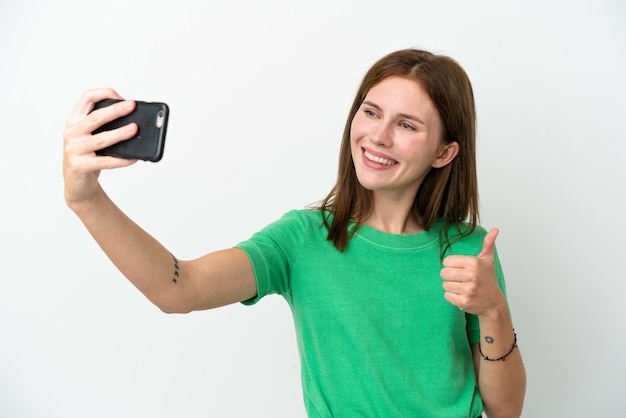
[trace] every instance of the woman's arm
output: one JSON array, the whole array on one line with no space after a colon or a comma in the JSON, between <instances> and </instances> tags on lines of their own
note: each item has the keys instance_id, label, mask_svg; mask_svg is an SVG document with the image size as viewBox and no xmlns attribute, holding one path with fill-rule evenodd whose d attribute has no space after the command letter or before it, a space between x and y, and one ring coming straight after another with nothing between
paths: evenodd
<instances>
[{"instance_id":1,"label":"woman's arm","mask_svg":"<svg viewBox=\"0 0 626 418\"><path fill-rule=\"evenodd\" d=\"M495 272L495 241L499 230L493 229L485 236L482 250L477 257L463 256L452 256L445 258L441 275L444 280L443 286L445 291L444 297L451 303L467 312L478 315L480 325L481 343L472 347L475 367L478 378L478 387L484 402L485 410L489 418L517 417L521 415L525 396L526 378L524 366L519 349L516 345L516 340L507 302L498 284Z\"/></svg>"},{"instance_id":2,"label":"woman's arm","mask_svg":"<svg viewBox=\"0 0 626 418\"><path fill-rule=\"evenodd\" d=\"M112 131L91 135L95 129L112 120L130 113L134 108L134 102L121 102L90 113L95 103L105 98L122 98L111 89L88 90L80 100L68 119L64 135L64 162L65 198L68 205L78 216L96 241L115 265L144 295L165 312L187 312L194 310L211 308L247 299L256 296L256 284L251 264L246 254L240 249L230 249L212 253L193 261L179 261L156 240L125 215L106 194L97 180L101 169L126 167L135 161L111 157L96 156L95 151L135 135L137 127L133 124Z\"/></svg>"},{"instance_id":3,"label":"woman's arm","mask_svg":"<svg viewBox=\"0 0 626 418\"><path fill-rule=\"evenodd\" d=\"M485 411L490 418L515 417L521 416L525 394L526 381L525 370L520 351L516 343L516 337L511 322L508 309L505 304L500 309L496 309L491 317L479 316L481 336L481 345L473 345L472 349L479 390L484 403Z\"/></svg>"}]
</instances>

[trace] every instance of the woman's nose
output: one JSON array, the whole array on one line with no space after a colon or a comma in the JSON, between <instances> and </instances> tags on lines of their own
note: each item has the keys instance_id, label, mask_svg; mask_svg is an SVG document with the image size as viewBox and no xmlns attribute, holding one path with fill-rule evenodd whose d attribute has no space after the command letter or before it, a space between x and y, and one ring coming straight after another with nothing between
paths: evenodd
<instances>
[{"instance_id":1,"label":"woman's nose","mask_svg":"<svg viewBox=\"0 0 626 418\"><path fill-rule=\"evenodd\" d=\"M376 145L385 146L390 146L392 142L390 128L385 122L381 122L371 134L370 137L370 141Z\"/></svg>"}]
</instances>

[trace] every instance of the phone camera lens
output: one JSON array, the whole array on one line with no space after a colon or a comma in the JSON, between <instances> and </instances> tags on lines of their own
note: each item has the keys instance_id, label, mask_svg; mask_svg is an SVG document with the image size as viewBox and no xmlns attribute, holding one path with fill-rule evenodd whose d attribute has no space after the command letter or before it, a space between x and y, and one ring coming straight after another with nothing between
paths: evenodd
<instances>
[{"instance_id":1,"label":"phone camera lens","mask_svg":"<svg viewBox=\"0 0 626 418\"><path fill-rule=\"evenodd\" d=\"M163 126L164 122L164 117L165 115L163 110L160 110L157 114L156 122L156 126L157 128L161 128Z\"/></svg>"}]
</instances>

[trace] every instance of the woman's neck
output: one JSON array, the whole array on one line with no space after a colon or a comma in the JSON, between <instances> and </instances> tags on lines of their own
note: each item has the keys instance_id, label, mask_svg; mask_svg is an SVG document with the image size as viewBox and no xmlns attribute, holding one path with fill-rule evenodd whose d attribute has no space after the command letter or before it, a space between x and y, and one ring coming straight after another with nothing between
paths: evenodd
<instances>
[{"instance_id":1,"label":"woman's neck","mask_svg":"<svg viewBox=\"0 0 626 418\"><path fill-rule=\"evenodd\" d=\"M374 192L373 197L373 208L370 216L362 221L362 223L377 230L393 234L415 234L423 231L424 229L418 219L415 218L413 211L413 198L390 198Z\"/></svg>"}]
</instances>

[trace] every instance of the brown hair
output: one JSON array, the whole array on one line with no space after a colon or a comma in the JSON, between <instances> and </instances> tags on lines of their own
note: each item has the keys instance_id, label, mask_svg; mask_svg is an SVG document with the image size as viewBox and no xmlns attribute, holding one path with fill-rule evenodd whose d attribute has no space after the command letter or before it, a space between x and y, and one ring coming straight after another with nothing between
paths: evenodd
<instances>
[{"instance_id":1,"label":"brown hair","mask_svg":"<svg viewBox=\"0 0 626 418\"><path fill-rule=\"evenodd\" d=\"M415 197L412 213L427 231L436 219L441 218L444 222L441 253L442 257L451 245L448 230L454 225L458 233L454 241L473 232L478 222L478 193L475 150L476 124L475 107L471 83L466 73L456 61L449 57L415 49L405 49L388 54L373 65L364 77L352 105L345 125L339 159L338 179L332 190L319 206L324 214L324 224L328 230L328 240L332 240L335 247L342 251L347 247L348 242L363 220L367 219L373 210L371 192L362 187L358 181L351 153L350 132L352 121L370 89L387 77L400 76L416 81L427 93L441 118L443 142L447 144L456 141L459 145L459 153L453 161L441 168L432 168L425 177ZM354 228L348 228L353 221L357 223ZM466 220L469 225L462 225Z\"/></svg>"}]
</instances>

